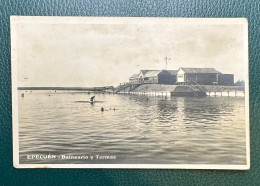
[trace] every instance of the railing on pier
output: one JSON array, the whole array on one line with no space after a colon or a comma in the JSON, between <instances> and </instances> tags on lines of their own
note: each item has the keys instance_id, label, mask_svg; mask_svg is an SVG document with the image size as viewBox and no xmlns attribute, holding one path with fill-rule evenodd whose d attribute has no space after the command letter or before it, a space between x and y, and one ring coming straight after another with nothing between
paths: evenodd
<instances>
[{"instance_id":1,"label":"railing on pier","mask_svg":"<svg viewBox=\"0 0 260 186\"><path fill-rule=\"evenodd\" d=\"M187 81L187 85L190 87L193 92L195 96L206 96L206 94L207 90L202 86L195 82L191 82Z\"/></svg>"},{"instance_id":2,"label":"railing on pier","mask_svg":"<svg viewBox=\"0 0 260 186\"><path fill-rule=\"evenodd\" d=\"M195 82L191 82L187 81L187 85L195 92L197 91L206 92L207 90L203 87L197 83Z\"/></svg>"}]
</instances>

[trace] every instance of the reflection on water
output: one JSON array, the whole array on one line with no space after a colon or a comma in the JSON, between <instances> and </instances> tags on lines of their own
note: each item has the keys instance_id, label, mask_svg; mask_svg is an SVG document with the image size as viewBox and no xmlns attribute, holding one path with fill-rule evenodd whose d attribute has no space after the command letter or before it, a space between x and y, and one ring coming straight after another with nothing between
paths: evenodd
<instances>
[{"instance_id":1,"label":"reflection on water","mask_svg":"<svg viewBox=\"0 0 260 186\"><path fill-rule=\"evenodd\" d=\"M88 101L93 94L60 91L28 91L24 97L19 96L19 127L20 163L79 163L84 164L94 163L161 164L246 164L244 98L220 98L208 97L204 98L174 97L150 97L139 95L128 95L96 94L96 100L103 101L93 104L78 101ZM41 159L33 160L26 157L34 154L54 155L85 155L116 156L116 159L102 160L78 159ZM105 111L101 113L101 107L104 107ZM20 94L25 91L19 91Z\"/></svg>"}]
</instances>

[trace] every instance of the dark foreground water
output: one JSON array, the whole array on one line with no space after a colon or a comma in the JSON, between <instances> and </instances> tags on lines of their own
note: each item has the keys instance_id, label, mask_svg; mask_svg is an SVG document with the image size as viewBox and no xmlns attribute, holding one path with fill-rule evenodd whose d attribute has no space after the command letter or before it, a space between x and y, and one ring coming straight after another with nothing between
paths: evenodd
<instances>
[{"instance_id":1,"label":"dark foreground water","mask_svg":"<svg viewBox=\"0 0 260 186\"><path fill-rule=\"evenodd\" d=\"M244 98L221 98L209 97L203 98L159 97L136 95L122 95L96 94L96 100L101 101L93 105L89 103L76 101L86 101L94 94L60 91L26 91L19 91L19 127L20 163L49 163L53 164L64 163L74 163L87 164L92 163L161 164L246 164L245 119L245 105ZM105 107L105 111L101 113L101 107ZM25 93L25 97L21 97L21 93Z\"/></svg>"}]
</instances>

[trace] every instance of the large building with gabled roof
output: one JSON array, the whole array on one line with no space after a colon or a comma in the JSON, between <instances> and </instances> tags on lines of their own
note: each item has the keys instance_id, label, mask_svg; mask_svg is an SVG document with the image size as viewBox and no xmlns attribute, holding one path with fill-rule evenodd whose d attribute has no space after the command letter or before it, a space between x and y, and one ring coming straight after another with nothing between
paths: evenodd
<instances>
[{"instance_id":1,"label":"large building with gabled roof","mask_svg":"<svg viewBox=\"0 0 260 186\"><path fill-rule=\"evenodd\" d=\"M186 68L180 67L177 73L177 82L178 84L187 83L194 83L206 85L211 84L217 84L218 82L218 75L222 73L213 68Z\"/></svg>"}]
</instances>

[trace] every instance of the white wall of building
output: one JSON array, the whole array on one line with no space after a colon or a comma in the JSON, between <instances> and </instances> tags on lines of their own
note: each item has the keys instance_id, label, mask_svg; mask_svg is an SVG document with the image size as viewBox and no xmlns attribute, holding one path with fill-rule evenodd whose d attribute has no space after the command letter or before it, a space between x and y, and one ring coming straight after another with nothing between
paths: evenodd
<instances>
[{"instance_id":1,"label":"white wall of building","mask_svg":"<svg viewBox=\"0 0 260 186\"><path fill-rule=\"evenodd\" d=\"M178 84L180 82L185 82L184 75L185 77L185 73L182 69L179 69L178 73L177 71L177 80Z\"/></svg>"}]
</instances>

